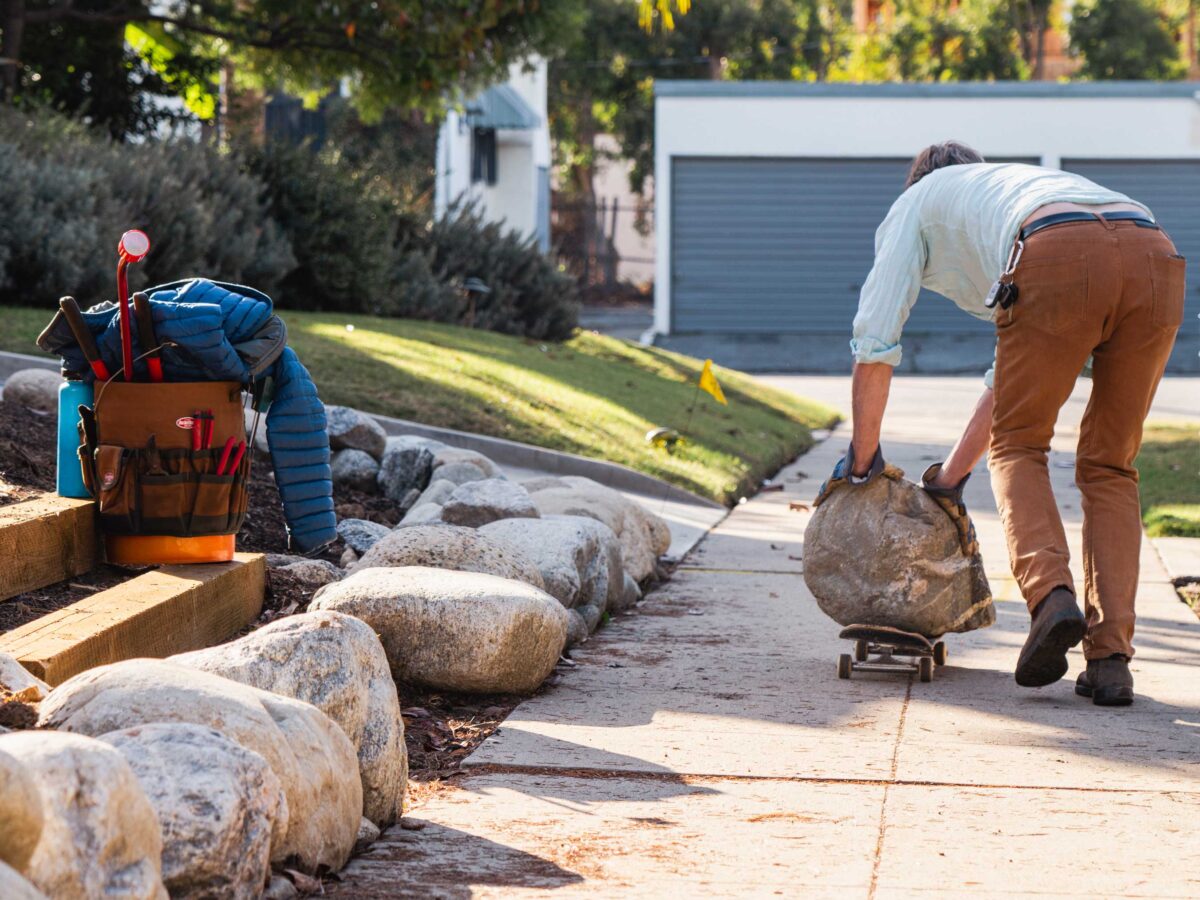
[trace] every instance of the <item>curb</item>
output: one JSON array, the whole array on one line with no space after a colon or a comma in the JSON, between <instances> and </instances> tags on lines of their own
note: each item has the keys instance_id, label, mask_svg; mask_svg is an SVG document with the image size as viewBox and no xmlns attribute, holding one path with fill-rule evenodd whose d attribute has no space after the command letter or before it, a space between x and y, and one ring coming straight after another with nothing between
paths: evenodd
<instances>
[{"instance_id":1,"label":"curb","mask_svg":"<svg viewBox=\"0 0 1200 900\"><path fill-rule=\"evenodd\" d=\"M557 476L575 475L587 477L610 488L672 501L723 510L723 505L620 464L599 460L504 439L484 436L381 415L370 414L391 435L411 434L439 440L451 446L479 451L502 465L533 469ZM0 382L16 371L28 368L41 368L58 371L58 363L50 358L0 351Z\"/></svg>"}]
</instances>

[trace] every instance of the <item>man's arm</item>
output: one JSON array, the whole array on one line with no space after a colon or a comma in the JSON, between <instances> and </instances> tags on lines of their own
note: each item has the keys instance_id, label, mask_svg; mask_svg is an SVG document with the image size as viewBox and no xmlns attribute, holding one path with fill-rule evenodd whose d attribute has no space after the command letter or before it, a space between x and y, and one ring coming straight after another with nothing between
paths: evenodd
<instances>
[{"instance_id":1,"label":"man's arm","mask_svg":"<svg viewBox=\"0 0 1200 900\"><path fill-rule=\"evenodd\" d=\"M971 472L987 450L990 442L994 396L991 388L987 388L981 397L961 437L951 451L938 474L931 484L940 488L951 488L956 486ZM857 446L855 453L858 459Z\"/></svg>"},{"instance_id":2,"label":"man's arm","mask_svg":"<svg viewBox=\"0 0 1200 900\"><path fill-rule=\"evenodd\" d=\"M856 363L852 377L853 455L855 464L852 473L859 477L865 476L869 471L879 443L882 421L888 398L894 367L883 363Z\"/></svg>"}]
</instances>

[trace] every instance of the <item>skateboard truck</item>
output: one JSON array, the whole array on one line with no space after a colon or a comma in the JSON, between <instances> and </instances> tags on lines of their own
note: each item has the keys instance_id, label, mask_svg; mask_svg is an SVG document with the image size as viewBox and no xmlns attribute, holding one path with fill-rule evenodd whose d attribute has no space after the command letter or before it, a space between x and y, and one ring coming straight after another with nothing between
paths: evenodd
<instances>
[{"instance_id":1,"label":"skateboard truck","mask_svg":"<svg viewBox=\"0 0 1200 900\"><path fill-rule=\"evenodd\" d=\"M946 644L940 640L935 642L923 635L885 626L855 624L845 627L839 634L840 639L854 641L854 654L841 654L838 661L838 678L849 679L854 671L916 673L922 683L932 681L934 666L945 666L947 659Z\"/></svg>"}]
</instances>

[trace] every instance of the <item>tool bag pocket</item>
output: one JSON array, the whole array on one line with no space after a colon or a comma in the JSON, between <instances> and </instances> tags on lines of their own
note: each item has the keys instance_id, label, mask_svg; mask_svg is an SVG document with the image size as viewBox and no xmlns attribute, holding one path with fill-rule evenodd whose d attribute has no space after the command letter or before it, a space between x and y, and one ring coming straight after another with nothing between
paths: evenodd
<instances>
[{"instance_id":1,"label":"tool bag pocket","mask_svg":"<svg viewBox=\"0 0 1200 900\"><path fill-rule=\"evenodd\" d=\"M121 535L137 533L139 527L138 492L135 455L125 448L112 445L102 445L97 448L95 465L96 491L101 525L106 532Z\"/></svg>"},{"instance_id":2,"label":"tool bag pocket","mask_svg":"<svg viewBox=\"0 0 1200 900\"><path fill-rule=\"evenodd\" d=\"M194 494L189 473L167 474L155 474L143 473L139 479L141 506L140 534L181 535L187 534L191 505L190 494Z\"/></svg>"},{"instance_id":3,"label":"tool bag pocket","mask_svg":"<svg viewBox=\"0 0 1200 900\"><path fill-rule=\"evenodd\" d=\"M209 474L198 475L197 487L195 501L191 514L189 533L193 536L223 534L230 533L229 524L234 481L233 476Z\"/></svg>"}]
</instances>

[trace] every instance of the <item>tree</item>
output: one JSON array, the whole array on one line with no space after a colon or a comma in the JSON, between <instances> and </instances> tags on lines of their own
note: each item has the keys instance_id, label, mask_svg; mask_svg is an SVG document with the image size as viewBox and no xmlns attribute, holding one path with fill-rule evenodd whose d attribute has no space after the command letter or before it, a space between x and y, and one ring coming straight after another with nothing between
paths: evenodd
<instances>
[{"instance_id":1,"label":"tree","mask_svg":"<svg viewBox=\"0 0 1200 900\"><path fill-rule=\"evenodd\" d=\"M188 49L184 54L167 53L162 76L182 89L196 74L190 63L198 59L211 68L218 61L235 59L240 78L301 93L323 92L344 79L349 83L356 107L371 118L394 106L440 110L450 87L468 90L503 76L512 61L558 46L581 0L446 0L434 3L417 0L380 0L334 4L317 0L162 0L0 0L0 100L10 102L44 77L43 70L70 66L65 56L37 59L37 69L23 61L40 32L59 27L77 44L88 26L105 32L108 63L94 67L109 83L121 82L125 27L135 25L156 44Z\"/></svg>"},{"instance_id":2,"label":"tree","mask_svg":"<svg viewBox=\"0 0 1200 900\"><path fill-rule=\"evenodd\" d=\"M1168 79L1180 76L1182 67L1177 49L1167 24L1156 10L1143 0L1090 0L1075 7L1070 28L1072 49L1084 58L1079 74L1081 78L1101 80L1133 80Z\"/></svg>"}]
</instances>

